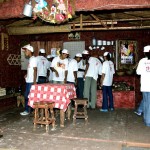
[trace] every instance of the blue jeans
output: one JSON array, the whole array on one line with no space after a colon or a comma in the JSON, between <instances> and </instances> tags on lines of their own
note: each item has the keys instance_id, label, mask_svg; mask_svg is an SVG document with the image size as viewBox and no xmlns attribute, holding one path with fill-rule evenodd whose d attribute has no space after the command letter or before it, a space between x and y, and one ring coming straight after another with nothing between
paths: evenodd
<instances>
[{"instance_id":1,"label":"blue jeans","mask_svg":"<svg viewBox=\"0 0 150 150\"><path fill-rule=\"evenodd\" d=\"M109 104L109 108L114 108L113 100L112 87L113 86L102 86L103 99L102 108L103 109L108 109L108 106Z\"/></svg>"},{"instance_id":2,"label":"blue jeans","mask_svg":"<svg viewBox=\"0 0 150 150\"><path fill-rule=\"evenodd\" d=\"M143 113L144 121L147 126L150 126L150 92L142 92L143 96Z\"/></svg>"},{"instance_id":3,"label":"blue jeans","mask_svg":"<svg viewBox=\"0 0 150 150\"><path fill-rule=\"evenodd\" d=\"M83 98L84 85L84 81L83 78L77 78L77 92L76 90L77 94L77 98Z\"/></svg>"},{"instance_id":4,"label":"blue jeans","mask_svg":"<svg viewBox=\"0 0 150 150\"><path fill-rule=\"evenodd\" d=\"M29 106L28 105L28 96L30 92L31 86L34 84L32 83L26 83L25 97L25 111L30 112L32 108Z\"/></svg>"},{"instance_id":5,"label":"blue jeans","mask_svg":"<svg viewBox=\"0 0 150 150\"><path fill-rule=\"evenodd\" d=\"M142 99L139 106L137 110L137 112L142 113L143 113L143 104L144 100Z\"/></svg>"}]
</instances>

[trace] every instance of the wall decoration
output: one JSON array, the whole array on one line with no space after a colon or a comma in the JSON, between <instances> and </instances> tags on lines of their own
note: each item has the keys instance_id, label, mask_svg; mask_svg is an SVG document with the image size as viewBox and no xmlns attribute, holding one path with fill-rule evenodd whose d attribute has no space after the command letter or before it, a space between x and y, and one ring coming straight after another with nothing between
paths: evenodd
<instances>
[{"instance_id":1,"label":"wall decoration","mask_svg":"<svg viewBox=\"0 0 150 150\"><path fill-rule=\"evenodd\" d=\"M51 6L50 7L46 0L35 0L33 8L33 19L36 19L38 17L44 21L47 22L55 24L59 24L69 20L70 19L72 19L74 14L75 14L74 8L75 4L74 6L74 0L53 0L53 2Z\"/></svg>"},{"instance_id":2,"label":"wall decoration","mask_svg":"<svg viewBox=\"0 0 150 150\"><path fill-rule=\"evenodd\" d=\"M9 65L21 65L21 55L11 54L10 53L7 59L8 64L9 62Z\"/></svg>"},{"instance_id":3,"label":"wall decoration","mask_svg":"<svg viewBox=\"0 0 150 150\"><path fill-rule=\"evenodd\" d=\"M70 32L72 33L68 33L68 40L80 40L80 33L78 32Z\"/></svg>"},{"instance_id":4,"label":"wall decoration","mask_svg":"<svg viewBox=\"0 0 150 150\"><path fill-rule=\"evenodd\" d=\"M4 50L8 50L9 48L9 44L8 41L9 43L8 39L8 35L5 33L1 33L1 49Z\"/></svg>"},{"instance_id":5,"label":"wall decoration","mask_svg":"<svg viewBox=\"0 0 150 150\"><path fill-rule=\"evenodd\" d=\"M116 70L125 69L132 69L134 67L138 60L137 49L137 41L131 40L118 40L116 44L116 61L117 59L116 66L117 64L116 69Z\"/></svg>"},{"instance_id":6,"label":"wall decoration","mask_svg":"<svg viewBox=\"0 0 150 150\"><path fill-rule=\"evenodd\" d=\"M51 48L51 55L55 57L57 54L56 55L57 49L55 48Z\"/></svg>"}]
</instances>

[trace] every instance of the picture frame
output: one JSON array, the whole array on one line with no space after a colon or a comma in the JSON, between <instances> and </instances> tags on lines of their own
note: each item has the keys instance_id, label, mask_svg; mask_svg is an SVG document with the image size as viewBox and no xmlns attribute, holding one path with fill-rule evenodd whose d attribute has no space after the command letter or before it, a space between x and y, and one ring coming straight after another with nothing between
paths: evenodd
<instances>
[{"instance_id":1,"label":"picture frame","mask_svg":"<svg viewBox=\"0 0 150 150\"><path fill-rule=\"evenodd\" d=\"M117 40L116 43L116 70L128 70L133 69L133 67L137 64L138 58L137 45L138 47L137 42L138 41L132 40Z\"/></svg>"}]
</instances>

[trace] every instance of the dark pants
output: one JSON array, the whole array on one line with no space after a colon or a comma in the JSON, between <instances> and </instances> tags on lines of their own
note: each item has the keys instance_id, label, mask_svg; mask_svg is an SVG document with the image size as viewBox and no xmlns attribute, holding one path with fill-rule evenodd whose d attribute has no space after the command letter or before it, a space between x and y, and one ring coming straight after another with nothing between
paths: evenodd
<instances>
[{"instance_id":1,"label":"dark pants","mask_svg":"<svg viewBox=\"0 0 150 150\"><path fill-rule=\"evenodd\" d=\"M30 112L31 112L32 108L29 106L28 105L28 96L30 92L31 86L34 84L32 83L26 83L25 97L25 111Z\"/></svg>"},{"instance_id":2,"label":"dark pants","mask_svg":"<svg viewBox=\"0 0 150 150\"><path fill-rule=\"evenodd\" d=\"M46 77L40 76L38 78L38 84L46 83Z\"/></svg>"},{"instance_id":3,"label":"dark pants","mask_svg":"<svg viewBox=\"0 0 150 150\"><path fill-rule=\"evenodd\" d=\"M108 105L109 107L110 108L114 108L113 100L112 87L113 86L102 86L103 99L102 108L103 109L108 109Z\"/></svg>"},{"instance_id":4,"label":"dark pants","mask_svg":"<svg viewBox=\"0 0 150 150\"><path fill-rule=\"evenodd\" d=\"M77 98L83 98L83 94L84 86L84 82L83 78L77 78L77 89L76 94L77 92Z\"/></svg>"}]
</instances>

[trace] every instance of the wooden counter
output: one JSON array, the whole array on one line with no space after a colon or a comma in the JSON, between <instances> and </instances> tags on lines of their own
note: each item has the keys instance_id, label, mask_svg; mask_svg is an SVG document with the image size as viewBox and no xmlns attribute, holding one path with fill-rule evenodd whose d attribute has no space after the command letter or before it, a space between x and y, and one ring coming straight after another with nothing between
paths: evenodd
<instances>
[{"instance_id":1,"label":"wooden counter","mask_svg":"<svg viewBox=\"0 0 150 150\"><path fill-rule=\"evenodd\" d=\"M132 109L136 107L135 95L135 91L113 91L114 105L115 108L132 108ZM101 107L102 105L102 92L103 91L99 90L97 92L97 107Z\"/></svg>"}]
</instances>

